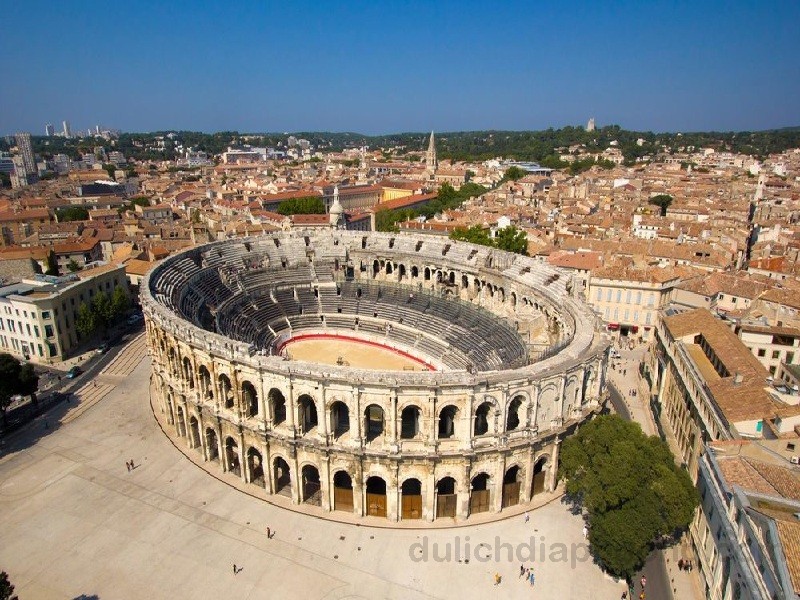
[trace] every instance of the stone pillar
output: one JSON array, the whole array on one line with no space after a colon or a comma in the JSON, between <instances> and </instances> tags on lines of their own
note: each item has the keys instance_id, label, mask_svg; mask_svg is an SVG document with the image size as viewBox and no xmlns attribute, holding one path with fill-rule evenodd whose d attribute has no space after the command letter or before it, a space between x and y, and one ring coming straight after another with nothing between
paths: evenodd
<instances>
[{"instance_id":1,"label":"stone pillar","mask_svg":"<svg viewBox=\"0 0 800 600\"><path fill-rule=\"evenodd\" d=\"M471 466L469 463L464 466L464 471L462 475L456 482L457 506L457 517L460 519L466 519L469 515L469 509L471 482Z\"/></svg>"},{"instance_id":2,"label":"stone pillar","mask_svg":"<svg viewBox=\"0 0 800 600\"><path fill-rule=\"evenodd\" d=\"M291 452L292 469L295 475L290 478L290 487L292 504L297 504L301 503L301 496L302 474L299 469L299 463L296 450L293 446Z\"/></svg>"},{"instance_id":3,"label":"stone pillar","mask_svg":"<svg viewBox=\"0 0 800 600\"><path fill-rule=\"evenodd\" d=\"M422 518L430 523L435 519L436 509L436 477L432 464L425 482L422 480L422 491L423 495L422 508Z\"/></svg>"},{"instance_id":4,"label":"stone pillar","mask_svg":"<svg viewBox=\"0 0 800 600\"><path fill-rule=\"evenodd\" d=\"M330 469L330 456L326 454L321 458L320 465L320 486L321 508L329 513L332 510L333 504L333 484Z\"/></svg>"},{"instance_id":5,"label":"stone pillar","mask_svg":"<svg viewBox=\"0 0 800 600\"><path fill-rule=\"evenodd\" d=\"M245 445L243 430L240 427L239 436L239 457L241 477L246 484L251 482L250 466Z\"/></svg>"},{"instance_id":6,"label":"stone pillar","mask_svg":"<svg viewBox=\"0 0 800 600\"><path fill-rule=\"evenodd\" d=\"M356 472L352 475L353 493L354 513L361 516L365 516L366 513L365 508L365 485L363 469L363 457L356 465Z\"/></svg>"},{"instance_id":7,"label":"stone pillar","mask_svg":"<svg viewBox=\"0 0 800 600\"><path fill-rule=\"evenodd\" d=\"M394 449L396 448L398 441L398 422L397 405L398 401L396 389L393 388L390 393L389 400L389 407L388 416L390 420L390 443Z\"/></svg>"},{"instance_id":8,"label":"stone pillar","mask_svg":"<svg viewBox=\"0 0 800 600\"><path fill-rule=\"evenodd\" d=\"M557 437L555 441L550 460L550 470L547 477L546 490L552 492L556 486L556 482L561 439Z\"/></svg>"},{"instance_id":9,"label":"stone pillar","mask_svg":"<svg viewBox=\"0 0 800 600\"><path fill-rule=\"evenodd\" d=\"M327 385L322 385L322 395L318 408L318 429L325 441L326 445L330 442L328 437L330 429L330 416L326 398L327 398Z\"/></svg>"},{"instance_id":10,"label":"stone pillar","mask_svg":"<svg viewBox=\"0 0 800 600\"><path fill-rule=\"evenodd\" d=\"M400 497L399 474L399 462L395 462L387 478L386 485L386 502L387 504L386 509L387 519L393 522L398 522L400 519Z\"/></svg>"},{"instance_id":11,"label":"stone pillar","mask_svg":"<svg viewBox=\"0 0 800 600\"><path fill-rule=\"evenodd\" d=\"M499 470L494 478L493 485L490 486L490 494L494 497L490 497L490 502L494 512L500 512L502 509L503 483L506 467L506 456L501 454L496 463L496 470L499 466Z\"/></svg>"},{"instance_id":12,"label":"stone pillar","mask_svg":"<svg viewBox=\"0 0 800 600\"><path fill-rule=\"evenodd\" d=\"M289 386L288 393L284 395L286 406L286 414L287 428L295 434L295 430L296 404L294 396L293 383L293 378L291 374L289 377Z\"/></svg>"},{"instance_id":13,"label":"stone pillar","mask_svg":"<svg viewBox=\"0 0 800 600\"><path fill-rule=\"evenodd\" d=\"M223 472L227 472L227 458L225 452L225 447L222 432L221 422L218 416L215 426L217 438L218 449L218 453L219 461L222 466Z\"/></svg>"},{"instance_id":14,"label":"stone pillar","mask_svg":"<svg viewBox=\"0 0 800 600\"><path fill-rule=\"evenodd\" d=\"M204 461L208 461L209 459L207 443L205 432L204 417L202 409L199 405L198 408L198 425L200 442Z\"/></svg>"},{"instance_id":15,"label":"stone pillar","mask_svg":"<svg viewBox=\"0 0 800 600\"><path fill-rule=\"evenodd\" d=\"M274 472L270 450L270 445L268 440L266 437L262 443L263 453L263 465L265 485L265 489L268 494L272 495L274 492L273 478Z\"/></svg>"}]
</instances>

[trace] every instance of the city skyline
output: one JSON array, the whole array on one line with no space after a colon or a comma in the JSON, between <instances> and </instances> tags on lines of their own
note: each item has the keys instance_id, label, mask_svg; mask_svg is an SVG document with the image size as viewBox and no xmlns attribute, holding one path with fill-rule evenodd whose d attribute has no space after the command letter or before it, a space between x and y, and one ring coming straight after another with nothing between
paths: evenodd
<instances>
[{"instance_id":1,"label":"city skyline","mask_svg":"<svg viewBox=\"0 0 800 600\"><path fill-rule=\"evenodd\" d=\"M5 84L1 96L0 133L42 132L45 124L67 120L84 130L99 123L126 131L188 130L212 132L351 131L370 135L409 131L532 130L582 124L594 116L598 126L617 124L628 130L657 131L763 130L798 125L799 68L784 58L797 55L800 43L790 26L800 14L800 4L782 3L769 11L747 2L693 6L619 4L610 8L581 3L567 14L553 7L511 3L489 9L476 3L428 5L414 2L386 7L324 5L312 13L293 6L198 7L177 3L106 11L95 1L72 7L33 2L13 4L7 13L8 32L0 45L8 54L23 46L31 49L1 67ZM59 24L58 33L43 37L38 31L42 15ZM118 31L121 25L132 34L102 42L103 32Z\"/></svg>"}]
</instances>

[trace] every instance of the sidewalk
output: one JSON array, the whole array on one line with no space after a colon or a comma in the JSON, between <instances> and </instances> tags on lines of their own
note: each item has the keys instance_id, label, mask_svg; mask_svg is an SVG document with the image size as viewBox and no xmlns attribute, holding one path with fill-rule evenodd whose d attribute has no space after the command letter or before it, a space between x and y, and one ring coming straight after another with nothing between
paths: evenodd
<instances>
[{"instance_id":1,"label":"sidewalk","mask_svg":"<svg viewBox=\"0 0 800 600\"><path fill-rule=\"evenodd\" d=\"M647 382L639 374L639 365L648 351L648 345L641 345L631 350L619 349L620 358L610 360L616 368L609 367L609 379L619 391L627 405L633 420L640 424L644 433L648 435L658 435L654 416L649 405L650 393ZM670 583L673 600L699 599L704 597L697 571L681 571L678 567L678 561L682 558L686 560L694 559L685 537L679 544L660 552ZM636 396L630 396L630 390L636 390ZM695 569L697 564L695 559Z\"/></svg>"}]
</instances>

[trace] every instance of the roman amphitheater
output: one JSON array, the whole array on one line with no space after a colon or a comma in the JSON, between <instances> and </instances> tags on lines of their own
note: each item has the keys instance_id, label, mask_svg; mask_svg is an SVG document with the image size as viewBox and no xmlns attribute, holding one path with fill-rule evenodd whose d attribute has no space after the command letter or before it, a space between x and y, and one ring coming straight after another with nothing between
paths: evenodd
<instances>
[{"instance_id":1,"label":"roman amphitheater","mask_svg":"<svg viewBox=\"0 0 800 600\"><path fill-rule=\"evenodd\" d=\"M433 236L331 231L286 232L201 245L163 261L143 282L141 293L154 372L153 387L157 417L178 436L181 448L271 494L287 496L298 507L315 505L334 517L341 512L396 521L408 519L462 521L477 513L501 513L506 507L531 503L536 494L554 489L560 441L603 407L608 348L594 313L579 299L570 276L531 258Z\"/></svg>"}]
</instances>

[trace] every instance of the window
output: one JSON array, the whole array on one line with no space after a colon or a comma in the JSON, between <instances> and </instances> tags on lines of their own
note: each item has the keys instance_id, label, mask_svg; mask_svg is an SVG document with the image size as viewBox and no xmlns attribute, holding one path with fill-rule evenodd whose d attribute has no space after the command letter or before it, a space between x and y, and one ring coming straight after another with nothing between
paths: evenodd
<instances>
[{"instance_id":1,"label":"window","mask_svg":"<svg viewBox=\"0 0 800 600\"><path fill-rule=\"evenodd\" d=\"M618 303L621 301L622 291L623 290L617 289L616 296L616 302Z\"/></svg>"},{"instance_id":2,"label":"window","mask_svg":"<svg viewBox=\"0 0 800 600\"><path fill-rule=\"evenodd\" d=\"M626 301L625 299L626 304L630 304L631 300L631 291L629 290L627 290L626 295Z\"/></svg>"},{"instance_id":3,"label":"window","mask_svg":"<svg viewBox=\"0 0 800 600\"><path fill-rule=\"evenodd\" d=\"M766 350L762 348L763 349L759 349L757 353L758 357L765 357L766 353Z\"/></svg>"},{"instance_id":4,"label":"window","mask_svg":"<svg viewBox=\"0 0 800 600\"><path fill-rule=\"evenodd\" d=\"M637 292L636 301L636 305L641 304L642 298L642 292L640 291Z\"/></svg>"},{"instance_id":5,"label":"window","mask_svg":"<svg viewBox=\"0 0 800 600\"><path fill-rule=\"evenodd\" d=\"M651 313L647 311L645 319L645 324L647 325L651 325Z\"/></svg>"},{"instance_id":6,"label":"window","mask_svg":"<svg viewBox=\"0 0 800 600\"><path fill-rule=\"evenodd\" d=\"M40 337L40 333L39 328L37 325L34 325L34 329L35 335L36 337Z\"/></svg>"},{"instance_id":7,"label":"window","mask_svg":"<svg viewBox=\"0 0 800 600\"><path fill-rule=\"evenodd\" d=\"M624 314L623 318L625 322L627 322L629 318L629 309L626 308L624 311Z\"/></svg>"},{"instance_id":8,"label":"window","mask_svg":"<svg viewBox=\"0 0 800 600\"><path fill-rule=\"evenodd\" d=\"M639 318L639 311L637 310L638 311L634 311L634 322L637 322L638 324Z\"/></svg>"},{"instance_id":9,"label":"window","mask_svg":"<svg viewBox=\"0 0 800 600\"><path fill-rule=\"evenodd\" d=\"M606 296L606 301L609 302L611 301L612 297L612 290L608 288Z\"/></svg>"},{"instance_id":10,"label":"window","mask_svg":"<svg viewBox=\"0 0 800 600\"><path fill-rule=\"evenodd\" d=\"M775 351L772 352L772 358L774 359L778 359L780 355L780 351L775 350Z\"/></svg>"},{"instance_id":11,"label":"window","mask_svg":"<svg viewBox=\"0 0 800 600\"><path fill-rule=\"evenodd\" d=\"M793 364L794 356L794 352L787 352L785 359L785 363L788 364Z\"/></svg>"},{"instance_id":12,"label":"window","mask_svg":"<svg viewBox=\"0 0 800 600\"><path fill-rule=\"evenodd\" d=\"M30 324L27 324L26 322L26 328L28 336L32 335L31 333L31 329Z\"/></svg>"},{"instance_id":13,"label":"window","mask_svg":"<svg viewBox=\"0 0 800 600\"><path fill-rule=\"evenodd\" d=\"M601 301L602 299L602 290L598 288L597 290L596 297L596 301Z\"/></svg>"},{"instance_id":14,"label":"window","mask_svg":"<svg viewBox=\"0 0 800 600\"><path fill-rule=\"evenodd\" d=\"M49 325L45 325L45 336L48 337L52 337L53 335L53 326L48 324Z\"/></svg>"}]
</instances>

